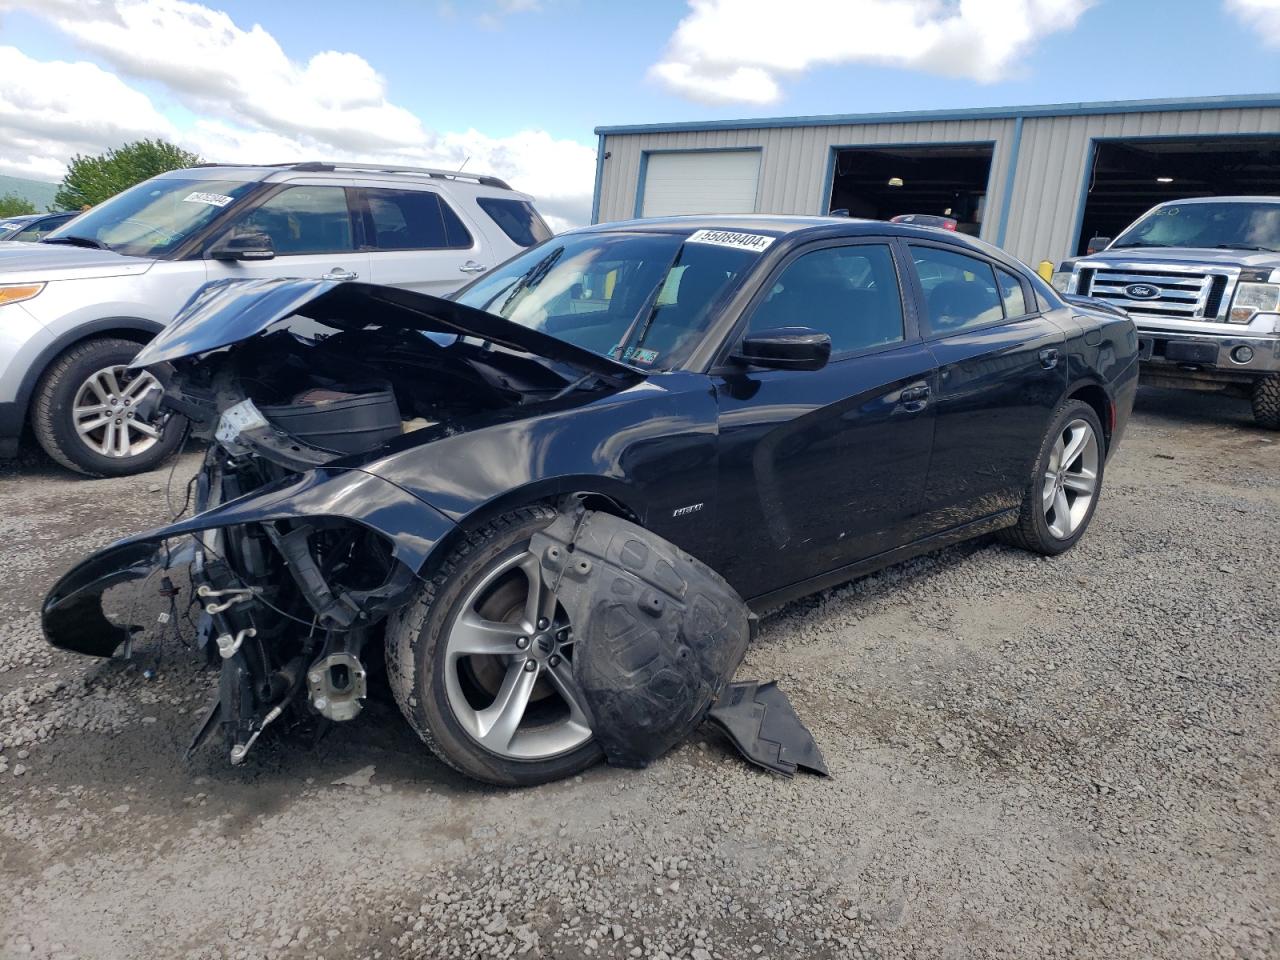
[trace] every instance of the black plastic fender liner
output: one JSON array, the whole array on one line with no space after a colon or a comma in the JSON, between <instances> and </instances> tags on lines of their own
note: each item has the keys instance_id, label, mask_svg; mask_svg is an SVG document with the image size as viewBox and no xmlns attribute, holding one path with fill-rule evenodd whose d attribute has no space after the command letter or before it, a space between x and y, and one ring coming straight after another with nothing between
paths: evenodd
<instances>
[{"instance_id":1,"label":"black plastic fender liner","mask_svg":"<svg viewBox=\"0 0 1280 960\"><path fill-rule=\"evenodd\" d=\"M545 581L553 586L573 628L573 669L594 734L612 765L644 767L684 738L700 723L739 665L754 632L755 618L733 588L712 569L638 525L602 512L563 513L552 525L532 538L531 548L542 564Z\"/></svg>"},{"instance_id":2,"label":"black plastic fender liner","mask_svg":"<svg viewBox=\"0 0 1280 960\"><path fill-rule=\"evenodd\" d=\"M812 736L799 719L786 696L774 682L762 683L751 681L730 684L723 697L708 713L708 722L722 730L747 760L763 768L791 778L799 768L824 776L830 776L823 757Z\"/></svg>"}]
</instances>

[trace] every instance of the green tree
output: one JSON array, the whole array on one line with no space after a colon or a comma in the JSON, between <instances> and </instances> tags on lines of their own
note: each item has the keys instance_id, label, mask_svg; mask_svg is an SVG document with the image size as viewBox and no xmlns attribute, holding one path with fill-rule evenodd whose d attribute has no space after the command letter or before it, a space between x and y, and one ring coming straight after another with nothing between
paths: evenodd
<instances>
[{"instance_id":1,"label":"green tree","mask_svg":"<svg viewBox=\"0 0 1280 960\"><path fill-rule=\"evenodd\" d=\"M143 140L123 145L98 156L75 156L68 165L68 171L54 198L54 209L77 210L103 202L123 190L160 173L192 166L202 161L197 155L161 140Z\"/></svg>"},{"instance_id":2,"label":"green tree","mask_svg":"<svg viewBox=\"0 0 1280 960\"><path fill-rule=\"evenodd\" d=\"M37 213L35 206L27 200L11 193L0 196L0 218L4 218L29 214Z\"/></svg>"}]
</instances>

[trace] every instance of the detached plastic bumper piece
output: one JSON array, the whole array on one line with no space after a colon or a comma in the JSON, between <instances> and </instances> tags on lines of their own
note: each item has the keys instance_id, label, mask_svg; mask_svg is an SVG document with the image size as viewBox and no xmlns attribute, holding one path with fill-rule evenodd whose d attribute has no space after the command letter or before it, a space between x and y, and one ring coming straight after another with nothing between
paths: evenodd
<instances>
[{"instance_id":1,"label":"detached plastic bumper piece","mask_svg":"<svg viewBox=\"0 0 1280 960\"><path fill-rule=\"evenodd\" d=\"M830 776L827 766L811 734L801 722L786 696L774 683L741 682L729 684L719 701L709 711L707 720L725 733L747 760L763 768L791 778L799 768L823 776Z\"/></svg>"}]
</instances>

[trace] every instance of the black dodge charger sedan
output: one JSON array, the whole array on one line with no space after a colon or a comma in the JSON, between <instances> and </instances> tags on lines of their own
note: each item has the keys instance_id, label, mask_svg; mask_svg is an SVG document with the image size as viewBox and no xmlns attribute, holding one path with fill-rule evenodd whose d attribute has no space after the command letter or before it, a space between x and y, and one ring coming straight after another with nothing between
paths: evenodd
<instances>
[{"instance_id":1,"label":"black dodge charger sedan","mask_svg":"<svg viewBox=\"0 0 1280 960\"><path fill-rule=\"evenodd\" d=\"M352 720L381 671L410 724L445 762L492 783L531 784L575 773L623 739L662 738L699 720L737 667L757 611L962 539L995 532L1011 544L1051 556L1071 548L1087 529L1134 399L1138 372L1134 326L1122 312L1064 299L1023 265L990 246L952 231L840 218L719 216L629 221L564 233L522 253L446 300L394 288L313 280L225 281L207 286L135 360L164 383L138 402L209 441L190 517L105 548L62 577L44 602L44 629L55 646L104 657L133 642L114 588L158 591L175 613L194 605L206 654L222 673L216 699L192 746L220 727L238 763L269 724ZM189 569L189 588L173 585L177 567Z\"/></svg>"}]
</instances>

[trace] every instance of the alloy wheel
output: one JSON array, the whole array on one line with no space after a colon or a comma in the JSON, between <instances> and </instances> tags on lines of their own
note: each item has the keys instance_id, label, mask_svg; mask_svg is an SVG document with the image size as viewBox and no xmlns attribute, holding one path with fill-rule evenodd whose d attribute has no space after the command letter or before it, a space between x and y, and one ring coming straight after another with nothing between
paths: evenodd
<instances>
[{"instance_id":1,"label":"alloy wheel","mask_svg":"<svg viewBox=\"0 0 1280 960\"><path fill-rule=\"evenodd\" d=\"M1050 534L1060 540L1068 539L1077 531L1087 518L1097 490L1100 447L1094 428L1084 419L1075 419L1066 424L1055 440L1043 480L1042 505Z\"/></svg>"},{"instance_id":2,"label":"alloy wheel","mask_svg":"<svg viewBox=\"0 0 1280 960\"><path fill-rule=\"evenodd\" d=\"M131 373L126 366L111 366L99 370L86 379L77 391L71 410L77 435L86 446L104 456L123 459L140 455L155 445L161 438L160 428L136 415L136 404L151 386L159 386L158 380L146 371Z\"/></svg>"},{"instance_id":3,"label":"alloy wheel","mask_svg":"<svg viewBox=\"0 0 1280 960\"><path fill-rule=\"evenodd\" d=\"M539 559L526 550L501 560L487 568L467 594L449 627L445 643L445 688L450 709L469 736L488 751L507 760L544 760L569 752L589 740L592 734L572 668L573 630L551 587L543 579Z\"/></svg>"}]
</instances>

